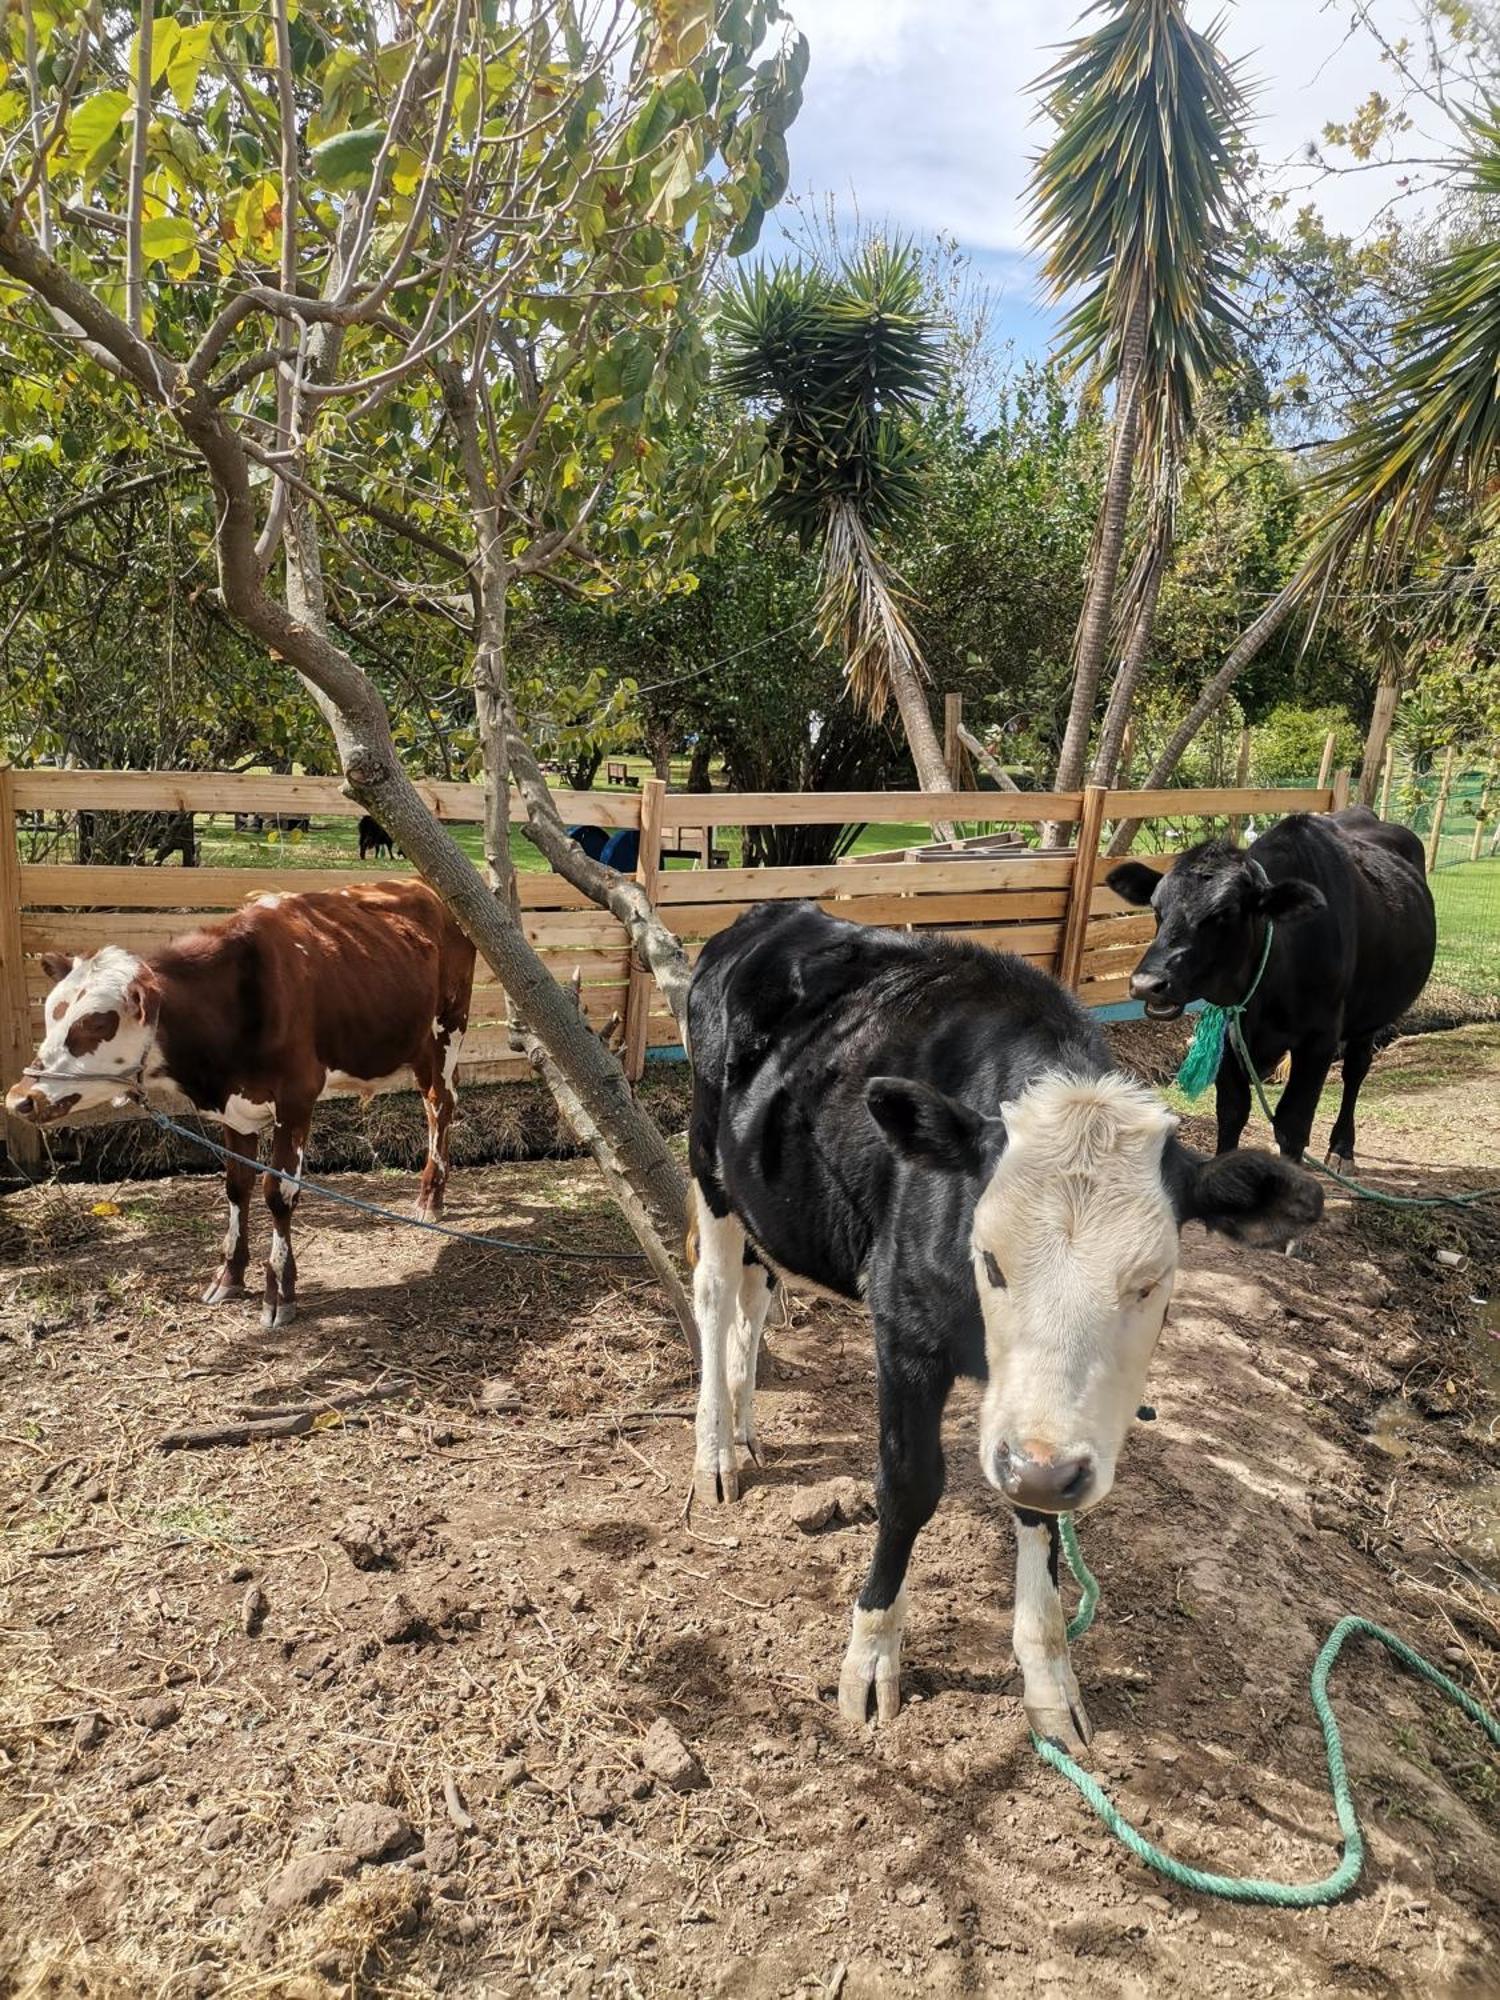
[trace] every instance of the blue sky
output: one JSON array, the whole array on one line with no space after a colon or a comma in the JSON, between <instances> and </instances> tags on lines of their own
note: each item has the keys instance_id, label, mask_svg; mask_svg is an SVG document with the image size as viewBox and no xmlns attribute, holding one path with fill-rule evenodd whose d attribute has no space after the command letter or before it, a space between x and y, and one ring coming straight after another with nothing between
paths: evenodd
<instances>
[{"instance_id":1,"label":"blue sky","mask_svg":"<svg viewBox=\"0 0 1500 2000\"><path fill-rule=\"evenodd\" d=\"M954 235L992 289L994 335L1025 353L1045 352L1053 316L1042 300L1027 242L1024 193L1029 158L1041 139L1028 86L1049 63L1051 50L1069 37L1078 8L1035 0L790 0L791 11L813 51L803 109L789 136L794 194L835 197L841 213L921 236L944 230ZM1328 120L1346 117L1370 90L1390 83L1369 37L1350 33L1348 0L1257 0L1211 7L1189 2L1194 23L1205 27L1222 12L1228 53L1245 57L1256 91L1254 143L1294 193L1312 178L1299 156ZM1316 198L1331 224L1358 233L1393 191L1393 176L1373 172L1320 183ZM1382 26L1397 36L1412 23L1410 0L1376 0ZM763 242L772 253L797 225L790 217L774 218Z\"/></svg>"}]
</instances>

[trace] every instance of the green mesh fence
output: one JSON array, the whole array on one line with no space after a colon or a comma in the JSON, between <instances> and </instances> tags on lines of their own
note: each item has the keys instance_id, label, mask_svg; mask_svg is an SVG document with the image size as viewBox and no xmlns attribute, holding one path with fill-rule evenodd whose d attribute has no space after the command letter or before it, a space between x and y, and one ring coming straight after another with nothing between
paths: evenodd
<instances>
[{"instance_id":1,"label":"green mesh fence","mask_svg":"<svg viewBox=\"0 0 1500 2000\"><path fill-rule=\"evenodd\" d=\"M1436 839L1434 831L1442 777L1442 759L1423 771L1398 758L1392 779L1387 816L1413 829L1428 850L1430 879L1438 917L1438 955L1422 1008L1468 1018L1500 1017L1500 784L1488 759L1456 762Z\"/></svg>"}]
</instances>

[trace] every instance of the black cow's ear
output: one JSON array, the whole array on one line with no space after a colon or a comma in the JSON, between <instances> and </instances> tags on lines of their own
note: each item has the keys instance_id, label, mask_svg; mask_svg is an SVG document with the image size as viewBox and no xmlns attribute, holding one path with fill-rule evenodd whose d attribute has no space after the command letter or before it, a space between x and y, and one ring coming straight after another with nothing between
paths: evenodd
<instances>
[{"instance_id":1,"label":"black cow's ear","mask_svg":"<svg viewBox=\"0 0 1500 2000\"><path fill-rule=\"evenodd\" d=\"M1280 1156L1260 1151L1238 1151L1205 1159L1181 1149L1187 1163L1173 1190L1179 1221L1198 1219L1211 1229L1254 1247L1282 1248L1319 1222L1324 1205L1321 1187L1305 1172Z\"/></svg>"},{"instance_id":2,"label":"black cow's ear","mask_svg":"<svg viewBox=\"0 0 1500 2000\"><path fill-rule=\"evenodd\" d=\"M1139 907L1148 906L1156 890L1164 878L1161 873L1140 862L1125 862L1111 870L1106 878L1108 887L1125 901Z\"/></svg>"},{"instance_id":3,"label":"black cow's ear","mask_svg":"<svg viewBox=\"0 0 1500 2000\"><path fill-rule=\"evenodd\" d=\"M916 1164L941 1171L976 1173L984 1162L986 1130L1000 1121L988 1119L968 1106L920 1082L896 1077L876 1077L866 1086L865 1104L894 1152Z\"/></svg>"},{"instance_id":4,"label":"black cow's ear","mask_svg":"<svg viewBox=\"0 0 1500 2000\"><path fill-rule=\"evenodd\" d=\"M1260 912L1274 922L1287 923L1309 916L1326 907L1326 898L1314 884L1301 880L1293 879L1267 886L1259 901Z\"/></svg>"}]
</instances>

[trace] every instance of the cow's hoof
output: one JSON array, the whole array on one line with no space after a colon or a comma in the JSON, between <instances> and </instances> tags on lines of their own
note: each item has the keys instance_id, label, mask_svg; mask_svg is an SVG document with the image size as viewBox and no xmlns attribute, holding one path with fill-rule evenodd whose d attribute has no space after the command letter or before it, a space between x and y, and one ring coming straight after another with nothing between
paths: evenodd
<instances>
[{"instance_id":1,"label":"cow's hoof","mask_svg":"<svg viewBox=\"0 0 1500 2000\"><path fill-rule=\"evenodd\" d=\"M693 1493L693 1504L711 1508L726 1503L737 1502L740 1497L739 1475L734 1453L720 1453L716 1464L695 1466Z\"/></svg>"},{"instance_id":2,"label":"cow's hoof","mask_svg":"<svg viewBox=\"0 0 1500 2000\"><path fill-rule=\"evenodd\" d=\"M873 1693L877 1721L882 1724L893 1723L900 1711L900 1684L898 1658L854 1661L846 1657L839 1681L839 1709L842 1719L855 1726L863 1728L869 1720L870 1699Z\"/></svg>"},{"instance_id":3,"label":"cow's hoof","mask_svg":"<svg viewBox=\"0 0 1500 2000\"><path fill-rule=\"evenodd\" d=\"M1355 1162L1353 1154L1345 1155L1330 1149L1325 1158L1325 1166L1333 1171L1348 1174L1354 1172Z\"/></svg>"},{"instance_id":4,"label":"cow's hoof","mask_svg":"<svg viewBox=\"0 0 1500 2000\"><path fill-rule=\"evenodd\" d=\"M757 1468L763 1467L765 1462L762 1448L756 1434L752 1429L736 1436L736 1446L746 1452Z\"/></svg>"},{"instance_id":5,"label":"cow's hoof","mask_svg":"<svg viewBox=\"0 0 1500 2000\"><path fill-rule=\"evenodd\" d=\"M1056 1698L1045 1702L1025 1703L1025 1712L1030 1729L1041 1739L1051 1743L1075 1759L1085 1756L1094 1732L1081 1696L1059 1688Z\"/></svg>"},{"instance_id":6,"label":"cow's hoof","mask_svg":"<svg viewBox=\"0 0 1500 2000\"><path fill-rule=\"evenodd\" d=\"M202 1295L202 1304L215 1305L231 1300L243 1297L246 1289L242 1281L215 1279Z\"/></svg>"},{"instance_id":7,"label":"cow's hoof","mask_svg":"<svg viewBox=\"0 0 1500 2000\"><path fill-rule=\"evenodd\" d=\"M267 1302L263 1304L261 1319L262 1329L268 1331L277 1330L290 1324L296 1316L296 1305L294 1301L284 1300L278 1303Z\"/></svg>"},{"instance_id":8,"label":"cow's hoof","mask_svg":"<svg viewBox=\"0 0 1500 2000\"><path fill-rule=\"evenodd\" d=\"M414 1215L418 1221L435 1223L441 1221L443 1210L441 1202L428 1202L419 1198L414 1206Z\"/></svg>"}]
</instances>

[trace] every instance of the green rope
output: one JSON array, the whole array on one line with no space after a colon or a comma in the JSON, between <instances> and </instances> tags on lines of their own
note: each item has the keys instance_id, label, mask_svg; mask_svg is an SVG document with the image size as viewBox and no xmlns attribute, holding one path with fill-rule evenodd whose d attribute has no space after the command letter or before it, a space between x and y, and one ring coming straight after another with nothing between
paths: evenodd
<instances>
[{"instance_id":1,"label":"green rope","mask_svg":"<svg viewBox=\"0 0 1500 2000\"><path fill-rule=\"evenodd\" d=\"M1346 1641L1357 1634L1375 1639L1405 1666L1449 1698L1500 1747L1500 1721L1470 1695L1387 1629L1359 1616L1346 1616L1336 1624L1318 1655L1311 1675L1310 1696L1323 1734L1331 1792L1344 1848L1339 1866L1319 1880L1299 1884L1219 1874L1192 1867L1164 1853L1124 1819L1100 1785L1058 1746L1033 1734L1032 1742L1041 1758L1074 1785L1112 1833L1143 1863L1183 1887L1227 1900L1290 1908L1309 1908L1331 1903L1346 1895L1358 1882L1364 1863L1364 1844L1353 1803L1342 1741L1328 1692L1328 1679ZM1059 1519L1061 1541L1070 1570L1083 1590L1082 1603L1066 1631L1070 1641L1083 1635L1092 1624L1100 1590L1081 1553L1072 1516Z\"/></svg>"},{"instance_id":2,"label":"green rope","mask_svg":"<svg viewBox=\"0 0 1500 2000\"><path fill-rule=\"evenodd\" d=\"M1176 1084L1191 1101L1201 1096L1216 1079L1221 1065L1226 1035L1231 1026L1237 1029L1242 1016L1259 987L1266 969L1274 937L1274 924L1267 920L1261 957L1252 982L1240 1002L1226 1007L1207 1002L1200 1012L1192 1039L1175 1079Z\"/></svg>"}]
</instances>

